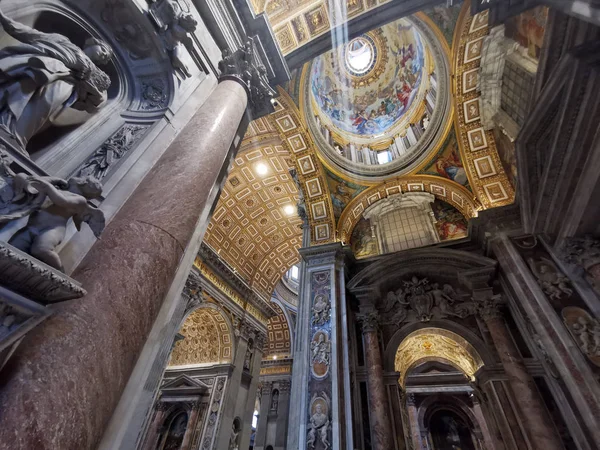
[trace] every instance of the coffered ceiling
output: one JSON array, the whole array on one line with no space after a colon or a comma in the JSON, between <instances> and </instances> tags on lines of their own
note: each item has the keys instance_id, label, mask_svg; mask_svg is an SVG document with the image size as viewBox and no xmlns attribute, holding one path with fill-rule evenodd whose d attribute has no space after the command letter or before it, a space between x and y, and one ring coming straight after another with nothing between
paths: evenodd
<instances>
[{"instance_id":1,"label":"coffered ceiling","mask_svg":"<svg viewBox=\"0 0 600 450\"><path fill-rule=\"evenodd\" d=\"M270 135L266 122L253 123L251 135L246 138L232 168L210 222L205 237L205 242L216 250L220 257L244 278L252 288L269 298L275 285L287 269L298 261L298 249L301 244L301 221L297 214L296 206L298 190L288 170L294 166L288 152L277 135Z\"/></svg>"}]
</instances>

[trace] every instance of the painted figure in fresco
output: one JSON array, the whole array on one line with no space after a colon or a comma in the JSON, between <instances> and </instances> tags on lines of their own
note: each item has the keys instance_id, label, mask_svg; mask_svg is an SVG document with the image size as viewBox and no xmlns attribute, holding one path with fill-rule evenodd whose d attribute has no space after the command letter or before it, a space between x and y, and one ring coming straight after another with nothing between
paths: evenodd
<instances>
[{"instance_id":1,"label":"painted figure in fresco","mask_svg":"<svg viewBox=\"0 0 600 450\"><path fill-rule=\"evenodd\" d=\"M0 103L0 128L12 138L24 153L26 146L30 139L50 126L68 126L82 123L103 106L107 99L107 91L111 84L110 77L97 66L107 64L113 55L112 50L105 42L92 38L87 39L83 51L63 35L44 33L12 20L0 12L0 21L5 32L21 43L0 49L0 90L3 94Z\"/></svg>"},{"instance_id":2,"label":"painted figure in fresco","mask_svg":"<svg viewBox=\"0 0 600 450\"><path fill-rule=\"evenodd\" d=\"M468 235L468 226L464 216L454 208L452 206L438 200L433 203L433 209L436 220L436 227L441 241L463 238Z\"/></svg>"},{"instance_id":3,"label":"painted figure in fresco","mask_svg":"<svg viewBox=\"0 0 600 450\"><path fill-rule=\"evenodd\" d=\"M450 154L443 156L436 161L436 170L441 176L452 180L464 186L468 183L466 172L454 147L450 153Z\"/></svg>"}]
</instances>

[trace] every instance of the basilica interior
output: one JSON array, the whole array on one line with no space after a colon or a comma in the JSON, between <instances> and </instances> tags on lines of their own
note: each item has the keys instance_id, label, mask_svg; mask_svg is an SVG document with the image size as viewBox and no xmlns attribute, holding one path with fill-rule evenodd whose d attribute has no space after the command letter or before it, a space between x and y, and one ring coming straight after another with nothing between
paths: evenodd
<instances>
[{"instance_id":1,"label":"basilica interior","mask_svg":"<svg viewBox=\"0 0 600 450\"><path fill-rule=\"evenodd\" d=\"M600 104L600 2L591 0L3 0L0 9L0 450L595 450L600 446L600 203Z\"/></svg>"}]
</instances>

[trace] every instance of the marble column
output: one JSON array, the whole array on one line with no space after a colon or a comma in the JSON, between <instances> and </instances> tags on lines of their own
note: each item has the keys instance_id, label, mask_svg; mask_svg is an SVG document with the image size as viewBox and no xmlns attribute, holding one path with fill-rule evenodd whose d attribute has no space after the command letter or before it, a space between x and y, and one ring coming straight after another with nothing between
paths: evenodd
<instances>
[{"instance_id":1,"label":"marble column","mask_svg":"<svg viewBox=\"0 0 600 450\"><path fill-rule=\"evenodd\" d=\"M0 449L12 450L40 448L71 449L90 449L96 447L119 399L176 273L181 259L198 227L205 228L230 162L247 126L245 115L248 100L247 87L231 78L219 84L117 213L72 276L84 286L88 293L83 300L56 305L53 316L30 334L20 347L3 375L5 382L0 392Z\"/></svg>"},{"instance_id":2,"label":"marble column","mask_svg":"<svg viewBox=\"0 0 600 450\"><path fill-rule=\"evenodd\" d=\"M479 303L481 316L485 322L501 360L505 372L508 378L513 397L521 413L520 418L523 422L523 427L527 435L530 447L548 450L564 450L561 440L543 402L532 377L528 372L501 314L498 301L491 293L491 289L482 293L474 293L474 297Z\"/></svg>"},{"instance_id":3,"label":"marble column","mask_svg":"<svg viewBox=\"0 0 600 450\"><path fill-rule=\"evenodd\" d=\"M197 422L199 413L200 405L200 401L193 404L188 416L187 426L181 446L181 450L191 450L192 440L194 436L194 432L197 427Z\"/></svg>"},{"instance_id":4,"label":"marble column","mask_svg":"<svg viewBox=\"0 0 600 450\"><path fill-rule=\"evenodd\" d=\"M415 450L421 450L423 447L422 442L421 431L418 422L418 412L416 406L415 398L414 394L406 394L406 406L408 414L409 424L410 430L410 434L412 438L413 446Z\"/></svg>"},{"instance_id":5,"label":"marble column","mask_svg":"<svg viewBox=\"0 0 600 450\"><path fill-rule=\"evenodd\" d=\"M364 351L367 370L367 380L369 411L369 416L371 428L371 438L373 450L390 450L393 446L393 439L391 439L391 430L387 398L383 375L383 370L380 346L379 347L378 328L379 317L375 310L367 313L358 315L358 319L361 323L362 327Z\"/></svg>"},{"instance_id":6,"label":"marble column","mask_svg":"<svg viewBox=\"0 0 600 450\"><path fill-rule=\"evenodd\" d=\"M159 429L164 419L165 412L168 407L168 405L164 403L159 403L153 420L146 435L146 441L143 450L153 450L156 448L159 431Z\"/></svg>"}]
</instances>

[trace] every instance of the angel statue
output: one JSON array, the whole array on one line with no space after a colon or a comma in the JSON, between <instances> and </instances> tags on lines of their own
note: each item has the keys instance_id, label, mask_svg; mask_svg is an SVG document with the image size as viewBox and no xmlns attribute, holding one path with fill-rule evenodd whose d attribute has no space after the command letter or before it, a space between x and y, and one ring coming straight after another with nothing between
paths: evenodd
<instances>
[{"instance_id":1,"label":"angel statue","mask_svg":"<svg viewBox=\"0 0 600 450\"><path fill-rule=\"evenodd\" d=\"M5 32L21 43L0 49L0 91L2 95L0 102L0 130L4 131L24 153L30 139L50 126L66 126L79 124L84 122L104 105L107 99L107 91L111 83L109 76L96 66L107 64L113 55L112 50L108 44L94 38L87 39L83 51L62 34L44 33L12 20L0 12L0 21Z\"/></svg>"},{"instance_id":2,"label":"angel statue","mask_svg":"<svg viewBox=\"0 0 600 450\"><path fill-rule=\"evenodd\" d=\"M9 171L9 177L2 176L0 183L3 195L0 199L0 226L17 219L28 216L28 221L9 239L9 244L27 253L54 268L63 271L62 263L55 249L64 239L68 222L72 218L79 232L83 222L87 222L95 236L99 237L105 226L104 212L88 204L88 200L101 197L102 185L92 177L81 178L73 177L67 181L56 178L32 176L21 173L12 176ZM11 169L4 168L5 173Z\"/></svg>"}]
</instances>

